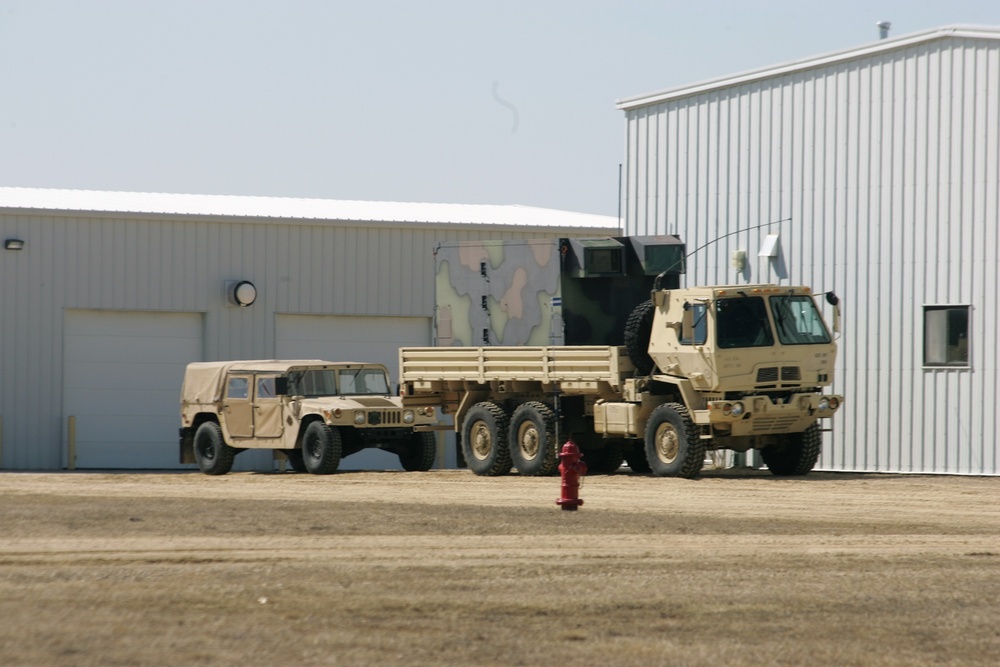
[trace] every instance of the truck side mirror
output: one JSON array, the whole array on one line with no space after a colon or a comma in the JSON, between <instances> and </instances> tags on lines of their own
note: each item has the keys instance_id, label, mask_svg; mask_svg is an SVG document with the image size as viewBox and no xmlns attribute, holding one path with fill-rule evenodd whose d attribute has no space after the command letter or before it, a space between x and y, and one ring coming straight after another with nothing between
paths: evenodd
<instances>
[{"instance_id":1,"label":"truck side mirror","mask_svg":"<svg viewBox=\"0 0 1000 667\"><path fill-rule=\"evenodd\" d=\"M278 396L284 396L288 394L289 382L287 377L276 377L275 380L275 394Z\"/></svg>"},{"instance_id":2,"label":"truck side mirror","mask_svg":"<svg viewBox=\"0 0 1000 667\"><path fill-rule=\"evenodd\" d=\"M830 291L825 293L825 298L828 304L832 305L834 310L833 319L833 330L834 334L839 334L841 330L840 320L841 318L841 313L839 305L839 298L834 292Z\"/></svg>"},{"instance_id":3,"label":"truck side mirror","mask_svg":"<svg viewBox=\"0 0 1000 667\"><path fill-rule=\"evenodd\" d=\"M681 341L694 341L694 312L689 303L685 303L681 329Z\"/></svg>"}]
</instances>

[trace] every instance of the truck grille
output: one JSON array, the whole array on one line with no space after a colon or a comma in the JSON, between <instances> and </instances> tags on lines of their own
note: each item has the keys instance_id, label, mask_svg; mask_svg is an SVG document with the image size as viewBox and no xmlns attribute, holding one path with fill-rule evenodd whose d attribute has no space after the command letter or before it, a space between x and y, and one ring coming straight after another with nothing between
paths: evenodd
<instances>
[{"instance_id":1,"label":"truck grille","mask_svg":"<svg viewBox=\"0 0 1000 667\"><path fill-rule=\"evenodd\" d=\"M758 370L756 382L759 384L771 384L776 383L780 380L782 382L797 382L801 381L801 372L800 367L794 366L787 366L783 367L765 367Z\"/></svg>"}]
</instances>

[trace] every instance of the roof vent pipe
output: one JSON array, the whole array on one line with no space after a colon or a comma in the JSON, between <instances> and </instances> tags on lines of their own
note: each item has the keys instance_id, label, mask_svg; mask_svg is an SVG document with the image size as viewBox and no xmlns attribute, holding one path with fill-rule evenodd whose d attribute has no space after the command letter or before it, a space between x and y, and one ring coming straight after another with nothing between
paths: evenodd
<instances>
[{"instance_id":1,"label":"roof vent pipe","mask_svg":"<svg viewBox=\"0 0 1000 667\"><path fill-rule=\"evenodd\" d=\"M880 39L885 39L888 37L891 26L891 22L887 21L881 21L876 24L879 30L879 35Z\"/></svg>"}]
</instances>

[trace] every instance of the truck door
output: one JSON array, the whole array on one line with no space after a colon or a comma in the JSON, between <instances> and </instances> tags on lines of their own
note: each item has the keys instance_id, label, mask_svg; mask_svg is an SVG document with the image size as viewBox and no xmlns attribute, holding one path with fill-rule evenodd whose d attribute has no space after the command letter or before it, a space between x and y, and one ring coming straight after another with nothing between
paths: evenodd
<instances>
[{"instance_id":1,"label":"truck door","mask_svg":"<svg viewBox=\"0 0 1000 667\"><path fill-rule=\"evenodd\" d=\"M250 392L252 375L246 374L230 374L227 380L226 393L223 405L223 410L226 422L226 427L231 438L244 438L253 437L253 413Z\"/></svg>"},{"instance_id":2,"label":"truck door","mask_svg":"<svg viewBox=\"0 0 1000 667\"><path fill-rule=\"evenodd\" d=\"M255 379L254 436L260 438L278 438L283 434L282 405L281 398L275 394L275 380L278 375L258 375Z\"/></svg>"}]
</instances>

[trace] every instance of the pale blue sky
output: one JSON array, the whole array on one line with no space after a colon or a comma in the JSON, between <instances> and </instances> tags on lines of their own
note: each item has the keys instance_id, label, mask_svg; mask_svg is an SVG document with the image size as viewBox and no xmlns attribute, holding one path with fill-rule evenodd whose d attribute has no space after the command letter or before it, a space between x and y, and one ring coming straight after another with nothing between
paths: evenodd
<instances>
[{"instance_id":1,"label":"pale blue sky","mask_svg":"<svg viewBox=\"0 0 1000 667\"><path fill-rule=\"evenodd\" d=\"M617 99L860 45L877 40L879 19L891 21L893 37L951 24L1000 25L999 0L893 1L872 0L741 2L719 0L642 2L635 0L460 2L452 0L352 2L305 0L0 0L0 185L90 189L464 203L521 204L616 215L618 168L624 153L624 115L614 107Z\"/></svg>"}]
</instances>

